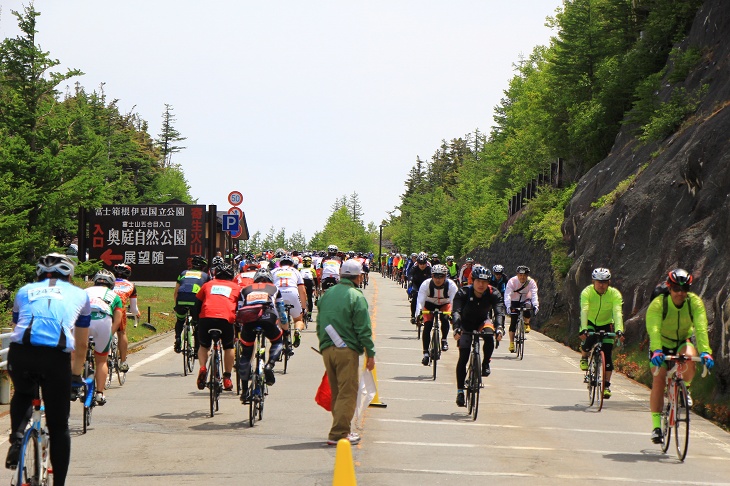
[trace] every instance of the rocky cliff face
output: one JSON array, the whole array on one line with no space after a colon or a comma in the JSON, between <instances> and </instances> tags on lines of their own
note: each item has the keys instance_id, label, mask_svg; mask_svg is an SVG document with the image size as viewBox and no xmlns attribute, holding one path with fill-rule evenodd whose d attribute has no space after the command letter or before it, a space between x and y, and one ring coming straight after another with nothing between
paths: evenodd
<instances>
[{"instance_id":1,"label":"rocky cliff face","mask_svg":"<svg viewBox=\"0 0 730 486\"><path fill-rule=\"evenodd\" d=\"M704 299L707 309L713 353L718 364L716 376L722 393L730 386L730 260L728 256L730 231L730 3L724 0L707 0L696 17L689 36L680 48L696 47L703 53L702 63L686 78L684 86L689 93L705 85L707 90L697 111L679 131L659 143L640 146L628 127L619 134L610 155L581 178L574 196L566 210L563 230L575 260L559 295L566 304L569 321L577 331L578 305L577 296L582 288L589 284L591 270L597 266L609 267L614 275L613 283L623 294L628 338L637 343L646 338L644 317L651 290L671 268L680 267L691 271L695 279L693 290ZM628 190L613 203L595 209L590 204L614 189L633 174L638 174ZM660 95L667 100L671 91L667 86Z\"/></svg>"}]
</instances>

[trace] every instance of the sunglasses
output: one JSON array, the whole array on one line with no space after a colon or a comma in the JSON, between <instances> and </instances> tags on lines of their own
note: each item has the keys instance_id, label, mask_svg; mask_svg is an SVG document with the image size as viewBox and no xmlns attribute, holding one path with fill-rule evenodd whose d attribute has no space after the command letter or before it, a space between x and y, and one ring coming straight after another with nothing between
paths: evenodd
<instances>
[{"instance_id":1,"label":"sunglasses","mask_svg":"<svg viewBox=\"0 0 730 486\"><path fill-rule=\"evenodd\" d=\"M433 276L432 274L432 278L437 279L445 278L445 275L434 274Z\"/></svg>"},{"instance_id":2,"label":"sunglasses","mask_svg":"<svg viewBox=\"0 0 730 486\"><path fill-rule=\"evenodd\" d=\"M672 283L669 287L670 290L676 293L681 292L688 292L689 288L689 286L684 286L673 284Z\"/></svg>"}]
</instances>

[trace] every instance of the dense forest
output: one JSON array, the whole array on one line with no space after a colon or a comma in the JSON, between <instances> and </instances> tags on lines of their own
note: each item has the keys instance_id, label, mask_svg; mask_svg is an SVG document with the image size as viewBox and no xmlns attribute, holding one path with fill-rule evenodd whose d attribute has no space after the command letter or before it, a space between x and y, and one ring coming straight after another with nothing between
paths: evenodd
<instances>
[{"instance_id":1,"label":"dense forest","mask_svg":"<svg viewBox=\"0 0 730 486\"><path fill-rule=\"evenodd\" d=\"M554 16L546 20L555 33L548 46L536 46L531 54L514 63L515 73L495 110L494 125L489 135L476 131L461 138L444 141L428 161L417 159L406 180L400 204L390 217L385 233L396 249L407 252L424 250L461 256L478 246L488 246L500 233L500 228L507 218L508 200L557 158L563 158L566 167L563 188L543 188L527 207L525 216L508 230L521 233L530 239L544 241L551 252L556 273L565 274L570 266L561 231L564 209L575 188L574 182L608 154L620 129L627 123L645 144L660 139L675 130L695 108L700 93L676 89L670 99L659 99L660 82L680 82L701 58L700 51L673 48L685 37L700 4L701 0L566 0ZM674 66L669 80L663 78L668 61Z\"/></svg>"},{"instance_id":2,"label":"dense forest","mask_svg":"<svg viewBox=\"0 0 730 486\"><path fill-rule=\"evenodd\" d=\"M185 138L174 128L175 117L171 106L165 105L160 136L153 138L149 133L148 123L134 113L122 113L117 106L118 100L109 98L102 87L90 92L75 82L73 90L60 91L61 87L83 73L78 68L57 73L58 61L36 44L36 24L40 13L31 6L15 13L21 33L17 38L6 38L0 45L0 265L3 269L0 283L13 290L33 276L35 260L42 254L67 247L76 233L78 209L114 203L129 204L164 202L173 198L192 203L187 182L181 169L172 162L172 155L183 148L177 144Z\"/></svg>"}]
</instances>

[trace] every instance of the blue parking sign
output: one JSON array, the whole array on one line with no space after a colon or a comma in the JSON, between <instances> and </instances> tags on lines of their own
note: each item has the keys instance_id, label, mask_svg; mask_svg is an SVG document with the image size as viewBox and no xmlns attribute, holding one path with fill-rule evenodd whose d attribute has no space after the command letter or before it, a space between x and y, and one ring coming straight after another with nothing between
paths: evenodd
<instances>
[{"instance_id":1,"label":"blue parking sign","mask_svg":"<svg viewBox=\"0 0 730 486\"><path fill-rule=\"evenodd\" d=\"M239 215L234 213L235 214L224 214L222 217L222 223L223 231L227 231L230 232L238 230L239 222Z\"/></svg>"}]
</instances>

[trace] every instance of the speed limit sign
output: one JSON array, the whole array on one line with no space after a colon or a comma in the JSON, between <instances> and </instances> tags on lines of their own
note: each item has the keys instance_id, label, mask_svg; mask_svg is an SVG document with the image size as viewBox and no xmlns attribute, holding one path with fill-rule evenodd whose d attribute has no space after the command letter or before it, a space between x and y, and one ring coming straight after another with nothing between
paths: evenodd
<instances>
[{"instance_id":1,"label":"speed limit sign","mask_svg":"<svg viewBox=\"0 0 730 486\"><path fill-rule=\"evenodd\" d=\"M243 196L241 192L237 191L233 191L229 193L228 197L228 201L232 206L236 206L240 205L243 201Z\"/></svg>"}]
</instances>

